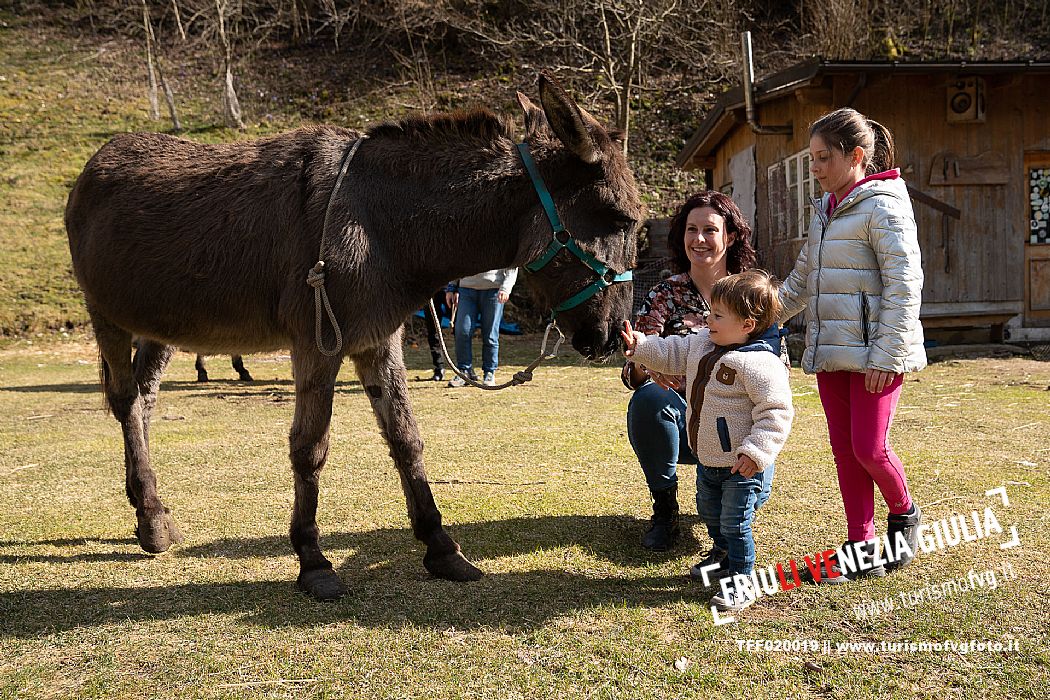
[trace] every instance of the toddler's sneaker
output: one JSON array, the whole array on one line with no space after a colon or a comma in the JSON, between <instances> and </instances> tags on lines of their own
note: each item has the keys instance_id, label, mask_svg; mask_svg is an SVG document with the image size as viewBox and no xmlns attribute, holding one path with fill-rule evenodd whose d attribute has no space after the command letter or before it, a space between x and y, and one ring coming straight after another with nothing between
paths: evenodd
<instances>
[{"instance_id":1,"label":"toddler's sneaker","mask_svg":"<svg viewBox=\"0 0 1050 700\"><path fill-rule=\"evenodd\" d=\"M711 602L718 611L725 612L740 612L753 604L757 600L750 591L740 591L734 588L730 588L727 594L719 594L712 597Z\"/></svg>"},{"instance_id":2,"label":"toddler's sneaker","mask_svg":"<svg viewBox=\"0 0 1050 700\"><path fill-rule=\"evenodd\" d=\"M484 373L483 384L487 386L496 386L494 371L488 371Z\"/></svg>"}]
</instances>

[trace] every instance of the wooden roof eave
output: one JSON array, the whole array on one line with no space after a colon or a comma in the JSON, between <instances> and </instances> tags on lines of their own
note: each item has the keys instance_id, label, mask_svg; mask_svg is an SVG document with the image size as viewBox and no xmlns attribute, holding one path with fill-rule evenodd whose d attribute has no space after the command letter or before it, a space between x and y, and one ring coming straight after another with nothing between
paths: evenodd
<instances>
[{"instance_id":1,"label":"wooden roof eave","mask_svg":"<svg viewBox=\"0 0 1050 700\"><path fill-rule=\"evenodd\" d=\"M736 86L723 94L676 158L676 166L686 171L696 169L703 160L712 157L718 146L736 126L747 123L744 113L745 104L742 86ZM755 83L755 103L760 104L775 100L811 83L820 76L822 64L820 60L815 59L804 62L773 77Z\"/></svg>"},{"instance_id":2,"label":"wooden roof eave","mask_svg":"<svg viewBox=\"0 0 1050 700\"><path fill-rule=\"evenodd\" d=\"M759 104L779 98L809 84L825 75L867 73L904 73L908 74L957 72L963 74L985 75L1009 73L1033 73L1044 74L1050 71L1050 62L1038 60L1008 61L945 61L935 62L869 61L835 62L814 58L802 62L786 70L755 83L755 103ZM721 95L710 112L676 157L676 166L684 170L694 170L703 163L709 163L717 148L735 126L747 122L738 111L744 109L743 87L737 86Z\"/></svg>"}]
</instances>

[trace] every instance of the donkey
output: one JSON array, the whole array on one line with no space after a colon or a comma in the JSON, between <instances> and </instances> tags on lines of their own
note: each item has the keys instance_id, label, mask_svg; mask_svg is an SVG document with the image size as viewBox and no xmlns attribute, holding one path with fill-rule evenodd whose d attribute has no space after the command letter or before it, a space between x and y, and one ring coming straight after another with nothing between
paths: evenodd
<instances>
[{"instance_id":1,"label":"donkey","mask_svg":"<svg viewBox=\"0 0 1050 700\"><path fill-rule=\"evenodd\" d=\"M573 297L575 305L558 316L576 350L591 361L607 358L618 346L618 330L630 312L632 284L611 284L635 264L635 232L645 213L618 141L548 77L540 76L540 107L519 93L527 148L568 230L555 236L513 136L511 122L486 109L410 118L373 127L365 134L331 126L315 126L256 140L210 146L152 132L116 135L90 159L69 195L65 219L73 265L97 339L101 385L124 436L127 497L137 513L137 539L145 552L160 553L183 540L178 525L160 498L149 456L149 427L161 376L175 346L213 355L291 348L296 399L288 449L296 488L289 535L300 564L297 587L320 600L336 599L347 591L321 550L316 519L320 471L327 460L334 387L343 356L353 361L400 476L413 533L426 547L423 566L436 577L457 581L478 580L482 575L445 530L424 470L423 445L407 395L401 336L402 323L448 280L490 269L523 266L549 251L525 278L540 308L565 308L557 302ZM343 344L332 357L319 349L336 345L336 328L328 323L315 333L315 294L306 281L324 244L324 286ZM611 269L586 300L578 293L595 278L595 260ZM567 237L577 248L550 254ZM142 338L135 356L131 357L131 336Z\"/></svg>"}]
</instances>

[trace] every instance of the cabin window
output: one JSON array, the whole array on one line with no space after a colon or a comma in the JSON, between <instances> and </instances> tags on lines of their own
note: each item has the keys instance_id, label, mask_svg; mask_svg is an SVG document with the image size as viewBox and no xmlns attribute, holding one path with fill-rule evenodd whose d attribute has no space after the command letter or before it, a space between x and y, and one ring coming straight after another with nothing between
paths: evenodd
<instances>
[{"instance_id":1,"label":"cabin window","mask_svg":"<svg viewBox=\"0 0 1050 700\"><path fill-rule=\"evenodd\" d=\"M1030 244L1050 244L1050 168L1034 168L1029 169L1029 210Z\"/></svg>"},{"instance_id":2,"label":"cabin window","mask_svg":"<svg viewBox=\"0 0 1050 700\"><path fill-rule=\"evenodd\" d=\"M807 234L808 226L815 212L812 199L822 194L818 184L810 171L810 155L807 149L790 156L768 168L768 184L770 223L778 238L804 238Z\"/></svg>"}]
</instances>

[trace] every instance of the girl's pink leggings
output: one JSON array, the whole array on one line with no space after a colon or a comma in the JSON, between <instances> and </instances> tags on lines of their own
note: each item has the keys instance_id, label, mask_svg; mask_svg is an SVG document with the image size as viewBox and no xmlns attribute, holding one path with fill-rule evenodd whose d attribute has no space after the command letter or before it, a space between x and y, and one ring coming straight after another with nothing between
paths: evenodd
<instances>
[{"instance_id":1,"label":"girl's pink leggings","mask_svg":"<svg viewBox=\"0 0 1050 700\"><path fill-rule=\"evenodd\" d=\"M889 445L888 433L902 388L903 375L899 375L879 393L869 393L865 387L865 375L856 371L817 372L818 390L827 420L831 445L837 468L838 479L847 521L847 536L852 542L874 538L874 484L878 486L891 514L902 514L910 511L911 503L902 463Z\"/></svg>"}]
</instances>

